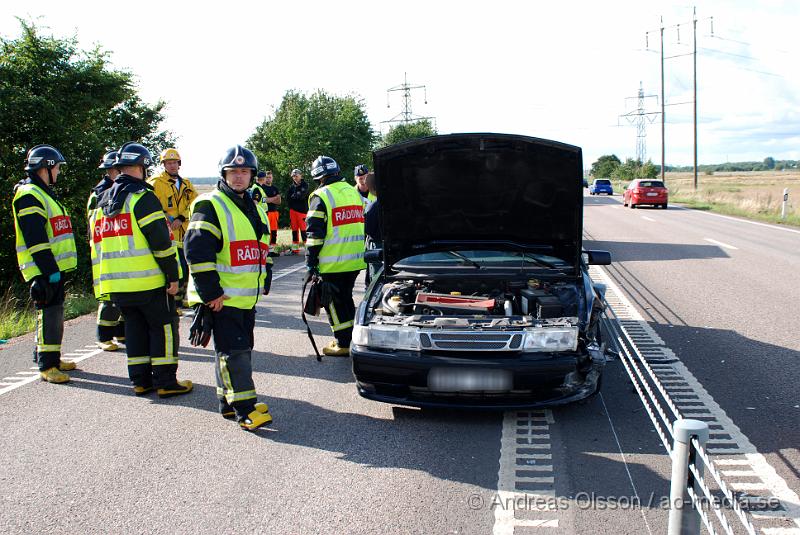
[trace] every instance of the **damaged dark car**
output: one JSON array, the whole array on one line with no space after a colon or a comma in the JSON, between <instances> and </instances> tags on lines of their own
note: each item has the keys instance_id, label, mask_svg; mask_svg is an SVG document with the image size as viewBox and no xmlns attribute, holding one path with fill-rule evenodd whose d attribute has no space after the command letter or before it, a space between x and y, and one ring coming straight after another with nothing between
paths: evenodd
<instances>
[{"instance_id":1,"label":"damaged dark car","mask_svg":"<svg viewBox=\"0 0 800 535\"><path fill-rule=\"evenodd\" d=\"M586 398L599 391L605 358L600 336L600 319L603 310L602 287L595 287L588 275L588 265L611 263L607 251L582 251L583 198L582 191L583 166L581 148L547 140L506 134L457 134L430 137L387 147L373 154L383 236L382 249L367 252L367 261L382 264L357 312L351 348L353 370L359 393L366 398L401 405L510 409L563 404Z\"/></svg>"}]
</instances>

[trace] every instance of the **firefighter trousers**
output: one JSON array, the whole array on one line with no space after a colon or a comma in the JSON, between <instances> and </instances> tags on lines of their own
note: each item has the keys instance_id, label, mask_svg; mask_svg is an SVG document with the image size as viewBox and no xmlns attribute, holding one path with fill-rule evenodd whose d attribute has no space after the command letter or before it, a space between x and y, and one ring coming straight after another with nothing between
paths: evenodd
<instances>
[{"instance_id":1,"label":"firefighter trousers","mask_svg":"<svg viewBox=\"0 0 800 535\"><path fill-rule=\"evenodd\" d=\"M115 337L119 340L125 339L124 321L122 318L120 310L113 302L105 300L100 300L97 315L97 338L99 342L109 342Z\"/></svg>"},{"instance_id":2,"label":"firefighter trousers","mask_svg":"<svg viewBox=\"0 0 800 535\"><path fill-rule=\"evenodd\" d=\"M61 347L64 329L64 283L63 278L60 282L54 285L54 297L45 307L36 306L36 344L33 354L33 359L38 365L40 371L44 371L53 367L59 367L61 355Z\"/></svg>"},{"instance_id":3,"label":"firefighter trousers","mask_svg":"<svg viewBox=\"0 0 800 535\"><path fill-rule=\"evenodd\" d=\"M353 299L353 290L355 281L360 271L351 271L336 273L322 273L321 277L324 283L328 283L334 286L336 290L333 294L331 301L325 308L334 337L340 347L349 347L352 337L353 323L356 309Z\"/></svg>"},{"instance_id":4,"label":"firefighter trousers","mask_svg":"<svg viewBox=\"0 0 800 535\"><path fill-rule=\"evenodd\" d=\"M127 302L119 304L124 319L126 343L127 365L130 379L134 386L162 388L175 385L178 361L178 322L173 298L163 289L155 291L141 292L143 299L139 302Z\"/></svg>"},{"instance_id":5,"label":"firefighter trousers","mask_svg":"<svg viewBox=\"0 0 800 535\"><path fill-rule=\"evenodd\" d=\"M221 408L229 406L235 410L237 417L244 418L254 410L257 397L252 375L252 351L254 343L255 308L246 310L225 306L218 312L213 313L213 334L216 356L216 366L217 396Z\"/></svg>"}]
</instances>

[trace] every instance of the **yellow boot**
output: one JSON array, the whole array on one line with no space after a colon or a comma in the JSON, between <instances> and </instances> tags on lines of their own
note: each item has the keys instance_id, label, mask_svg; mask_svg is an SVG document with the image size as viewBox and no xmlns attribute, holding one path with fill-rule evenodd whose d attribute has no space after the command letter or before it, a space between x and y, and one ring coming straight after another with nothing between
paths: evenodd
<instances>
[{"instance_id":1,"label":"yellow boot","mask_svg":"<svg viewBox=\"0 0 800 535\"><path fill-rule=\"evenodd\" d=\"M59 384L69 382L70 378L68 374L61 372L57 367L53 367L44 371L40 371L40 375L41 379L47 382Z\"/></svg>"},{"instance_id":2,"label":"yellow boot","mask_svg":"<svg viewBox=\"0 0 800 535\"><path fill-rule=\"evenodd\" d=\"M165 388L159 388L157 392L160 398L165 398L178 395L187 394L192 390L193 386L192 382L189 380L182 381L176 381L176 384Z\"/></svg>"},{"instance_id":3,"label":"yellow boot","mask_svg":"<svg viewBox=\"0 0 800 535\"><path fill-rule=\"evenodd\" d=\"M239 421L239 425L244 429L249 431L253 431L262 426L272 422L272 417L269 412L267 404L263 403L256 403L254 409L246 418Z\"/></svg>"},{"instance_id":4,"label":"yellow boot","mask_svg":"<svg viewBox=\"0 0 800 535\"><path fill-rule=\"evenodd\" d=\"M58 367L60 371L71 371L77 369L77 366L75 362L61 360Z\"/></svg>"},{"instance_id":5,"label":"yellow boot","mask_svg":"<svg viewBox=\"0 0 800 535\"><path fill-rule=\"evenodd\" d=\"M101 349L105 351L115 351L119 349L119 346L112 340L107 341L101 341L97 342L97 346Z\"/></svg>"},{"instance_id":6,"label":"yellow boot","mask_svg":"<svg viewBox=\"0 0 800 535\"><path fill-rule=\"evenodd\" d=\"M344 357L349 356L349 347L340 347L337 341L333 340L335 341L330 342L327 346L323 347L323 354L327 356L340 356Z\"/></svg>"}]
</instances>

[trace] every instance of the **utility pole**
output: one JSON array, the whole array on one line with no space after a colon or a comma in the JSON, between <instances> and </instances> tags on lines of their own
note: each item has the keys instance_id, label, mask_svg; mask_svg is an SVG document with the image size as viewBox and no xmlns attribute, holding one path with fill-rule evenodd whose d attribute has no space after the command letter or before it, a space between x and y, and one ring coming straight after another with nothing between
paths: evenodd
<instances>
[{"instance_id":1,"label":"utility pole","mask_svg":"<svg viewBox=\"0 0 800 535\"><path fill-rule=\"evenodd\" d=\"M404 82L387 90L387 108L391 108L389 98L391 92L401 92L403 101L402 111L390 119L381 123L392 123L409 124L409 123L423 120L436 119L433 117L414 116L412 112L411 97L412 90L419 89L423 89L424 95L424 104L427 104L427 91L425 85L410 85L407 78L407 73L404 73Z\"/></svg>"},{"instance_id":2,"label":"utility pole","mask_svg":"<svg viewBox=\"0 0 800 535\"><path fill-rule=\"evenodd\" d=\"M693 186L696 191L698 187L698 124L697 101L697 24L696 7L693 7L692 25L693 29L693 47L692 52L665 57L664 52L664 25L662 16L659 30L661 38L661 75L662 143L662 181L665 176L665 126L666 122L665 111L666 106L693 104ZM665 103L665 60L682 57L693 55L693 97L691 102ZM680 26L686 22L668 27L677 29L677 43L680 44ZM650 32L646 32L646 50L650 51L649 46L649 36ZM711 35L714 36L713 17L709 17L711 24Z\"/></svg>"},{"instance_id":3,"label":"utility pole","mask_svg":"<svg viewBox=\"0 0 800 535\"><path fill-rule=\"evenodd\" d=\"M665 87L664 64L664 33L663 16L661 17L660 32L661 70L661 176L662 184L665 184L665 121Z\"/></svg>"},{"instance_id":4,"label":"utility pole","mask_svg":"<svg viewBox=\"0 0 800 535\"><path fill-rule=\"evenodd\" d=\"M655 95L645 95L641 81L640 86L636 97L628 97L626 100L637 98L637 104L636 109L620 116L625 118L630 124L634 124L637 128L636 158L642 166L646 159L646 127L648 120L651 124L656 117L650 117L658 114L660 112L649 112L645 111L645 98L659 98Z\"/></svg>"},{"instance_id":5,"label":"utility pole","mask_svg":"<svg viewBox=\"0 0 800 535\"><path fill-rule=\"evenodd\" d=\"M696 33L697 25L696 8L693 6L693 89L694 93L693 104L694 152L694 190L697 191L698 187L698 166L697 162L698 156L697 121L697 31Z\"/></svg>"}]
</instances>

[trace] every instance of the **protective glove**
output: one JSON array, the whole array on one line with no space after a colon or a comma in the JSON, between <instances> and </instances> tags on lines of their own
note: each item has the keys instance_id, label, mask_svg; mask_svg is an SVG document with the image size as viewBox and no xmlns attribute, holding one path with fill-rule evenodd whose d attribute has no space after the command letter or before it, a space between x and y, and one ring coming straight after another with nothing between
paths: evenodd
<instances>
[{"instance_id":1,"label":"protective glove","mask_svg":"<svg viewBox=\"0 0 800 535\"><path fill-rule=\"evenodd\" d=\"M30 296L36 307L41 308L46 307L53 299L55 295L55 289L44 276L36 276L33 280L30 287Z\"/></svg>"},{"instance_id":2,"label":"protective glove","mask_svg":"<svg viewBox=\"0 0 800 535\"><path fill-rule=\"evenodd\" d=\"M213 328L213 314L209 307L203 304L199 304L194 307L195 313L194 319L191 325L190 330L189 338L191 345L195 347L199 346L206 347L210 341Z\"/></svg>"},{"instance_id":3,"label":"protective glove","mask_svg":"<svg viewBox=\"0 0 800 535\"><path fill-rule=\"evenodd\" d=\"M48 279L49 283L54 284L56 284L60 282L61 278L61 271L50 274L50 275Z\"/></svg>"},{"instance_id":4,"label":"protective glove","mask_svg":"<svg viewBox=\"0 0 800 535\"><path fill-rule=\"evenodd\" d=\"M269 295L269 293L271 288L273 273L272 274L272 269L267 269L266 274L266 278L264 284L263 292L262 292L264 296Z\"/></svg>"}]
</instances>

